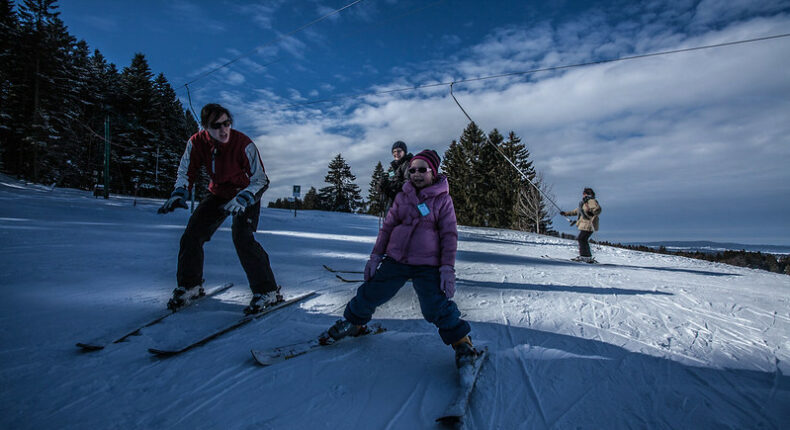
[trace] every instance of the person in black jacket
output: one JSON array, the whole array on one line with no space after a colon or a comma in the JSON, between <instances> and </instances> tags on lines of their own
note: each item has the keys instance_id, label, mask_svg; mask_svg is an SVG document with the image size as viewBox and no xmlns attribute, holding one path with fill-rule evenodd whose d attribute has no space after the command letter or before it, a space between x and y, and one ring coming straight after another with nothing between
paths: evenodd
<instances>
[{"instance_id":1,"label":"person in black jacket","mask_svg":"<svg viewBox=\"0 0 790 430\"><path fill-rule=\"evenodd\" d=\"M404 184L408 181L409 177L407 172L409 164L413 156L412 154L408 152L406 144L400 140L393 143L392 148L392 154L394 159L391 163L386 175L379 184L379 189L383 195L387 198L385 213L389 210L397 194L401 191Z\"/></svg>"}]
</instances>

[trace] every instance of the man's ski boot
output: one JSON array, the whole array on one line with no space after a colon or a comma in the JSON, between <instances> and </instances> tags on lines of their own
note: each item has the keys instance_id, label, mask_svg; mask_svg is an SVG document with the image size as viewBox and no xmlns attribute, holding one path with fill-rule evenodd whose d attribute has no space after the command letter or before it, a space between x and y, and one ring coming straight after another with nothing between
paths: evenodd
<instances>
[{"instance_id":1,"label":"man's ski boot","mask_svg":"<svg viewBox=\"0 0 790 430\"><path fill-rule=\"evenodd\" d=\"M366 327L363 325L355 325L344 319L339 320L319 337L319 342L323 345L327 345L349 336L353 337L363 333Z\"/></svg>"},{"instance_id":2,"label":"man's ski boot","mask_svg":"<svg viewBox=\"0 0 790 430\"><path fill-rule=\"evenodd\" d=\"M174 312L189 303L190 301L200 297L205 296L205 290L200 284L189 288L180 286L174 289L172 298L167 302L167 308Z\"/></svg>"},{"instance_id":3,"label":"man's ski boot","mask_svg":"<svg viewBox=\"0 0 790 430\"><path fill-rule=\"evenodd\" d=\"M460 368L466 365L473 363L474 361L480 353L473 347L470 336L466 336L451 345L455 351L455 360L457 368Z\"/></svg>"},{"instance_id":4,"label":"man's ski boot","mask_svg":"<svg viewBox=\"0 0 790 430\"><path fill-rule=\"evenodd\" d=\"M267 308L284 301L283 297L280 293L280 286L278 286L276 290L265 293L255 293L252 298L248 306L244 309L244 313L247 315L257 314Z\"/></svg>"}]
</instances>

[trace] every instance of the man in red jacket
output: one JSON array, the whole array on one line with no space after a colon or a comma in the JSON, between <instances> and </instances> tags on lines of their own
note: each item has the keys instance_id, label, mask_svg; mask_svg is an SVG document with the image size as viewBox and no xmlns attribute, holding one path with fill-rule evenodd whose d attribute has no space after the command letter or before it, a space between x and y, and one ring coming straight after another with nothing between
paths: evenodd
<instances>
[{"instance_id":1,"label":"man in red jacket","mask_svg":"<svg viewBox=\"0 0 790 430\"><path fill-rule=\"evenodd\" d=\"M231 128L233 121L230 111L218 104L208 104L201 109L201 124L204 129L190 137L178 168L175 189L168 200L158 211L162 214L172 212L176 207L187 208L186 197L197 179L201 168L205 168L211 180L209 187L210 194L200 203L191 217L181 239L178 257L177 286L167 307L174 311L194 298L204 294L202 286L204 257L203 244L209 240L228 215L233 215L232 228L232 238L239 259L246 273L253 296L249 305L244 311L248 314L256 313L282 300L270 264L268 255L254 237L260 213L260 198L268 187L269 181L256 146L248 136Z\"/></svg>"}]
</instances>

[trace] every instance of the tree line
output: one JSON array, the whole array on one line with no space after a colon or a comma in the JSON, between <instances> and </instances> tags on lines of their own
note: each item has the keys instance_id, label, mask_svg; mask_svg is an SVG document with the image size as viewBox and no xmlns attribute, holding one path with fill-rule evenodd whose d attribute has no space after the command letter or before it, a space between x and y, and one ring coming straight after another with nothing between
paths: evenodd
<instances>
[{"instance_id":1,"label":"tree line","mask_svg":"<svg viewBox=\"0 0 790 430\"><path fill-rule=\"evenodd\" d=\"M552 228L551 218L553 214L547 207L542 194L550 194L550 188L533 166L529 152L518 136L512 130L506 138L495 129L487 135L471 122L463 131L458 141L452 141L442 159L441 171L447 176L459 224L470 226L479 226L511 229L557 235ZM356 178L342 154L338 154L329 164L325 182L329 185L317 191L313 186L305 195L304 200L281 198L269 203L269 207L276 208L337 211L366 213L383 217L386 206L386 199L378 186L387 174L381 162L376 163L369 185L367 199L362 199L360 189L354 182ZM524 176L512 166L517 166Z\"/></svg>"},{"instance_id":2,"label":"tree line","mask_svg":"<svg viewBox=\"0 0 790 430\"><path fill-rule=\"evenodd\" d=\"M603 245L645 252L680 256L713 262L717 262L741 267L745 267L764 270L776 273L781 273L790 275L790 255L776 255L768 253L746 251L744 250L728 250L716 253L696 251L692 252L686 251L670 251L664 245L657 248L641 245L625 245L618 243L613 243L602 241L597 243Z\"/></svg>"},{"instance_id":3,"label":"tree line","mask_svg":"<svg viewBox=\"0 0 790 430\"><path fill-rule=\"evenodd\" d=\"M43 183L55 183L60 186L87 189L104 182L105 148L105 121L109 127L110 189L117 193L161 197L169 195L175 179L175 168L184 150L184 142L199 129L196 120L182 106L173 89L163 74L154 75L142 53L136 54L129 65L120 70L96 49L91 53L87 43L70 35L57 10L56 0L25 0L17 6L11 0L0 0L0 150L0 169L21 178Z\"/></svg>"}]
</instances>

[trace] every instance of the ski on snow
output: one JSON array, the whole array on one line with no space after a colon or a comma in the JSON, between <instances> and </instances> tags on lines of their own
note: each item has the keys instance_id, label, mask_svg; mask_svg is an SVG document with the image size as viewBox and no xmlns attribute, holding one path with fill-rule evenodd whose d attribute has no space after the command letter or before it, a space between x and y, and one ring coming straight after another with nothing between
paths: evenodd
<instances>
[{"instance_id":1,"label":"ski on snow","mask_svg":"<svg viewBox=\"0 0 790 430\"><path fill-rule=\"evenodd\" d=\"M481 368L488 355L488 348L483 348L473 362L467 364L458 369L459 375L459 385L456 397L450 404L443 415L436 419L437 422L457 426L463 422L463 418L466 412L471 394L474 390L475 384Z\"/></svg>"},{"instance_id":2,"label":"ski on snow","mask_svg":"<svg viewBox=\"0 0 790 430\"><path fill-rule=\"evenodd\" d=\"M148 348L149 352L161 358L169 357L180 354L198 346L203 345L220 336L245 325L268 314L284 308L288 306L308 298L316 294L315 290L311 292L289 299L267 308L258 313L242 317L237 321L217 330L198 340L182 346L170 348Z\"/></svg>"},{"instance_id":3,"label":"ski on snow","mask_svg":"<svg viewBox=\"0 0 790 430\"><path fill-rule=\"evenodd\" d=\"M349 279L345 278L340 275L336 274L335 277L344 282L349 283L364 282L364 280L362 279Z\"/></svg>"},{"instance_id":4,"label":"ski on snow","mask_svg":"<svg viewBox=\"0 0 790 430\"><path fill-rule=\"evenodd\" d=\"M319 338L303 342L275 348L268 350L251 350L252 355L254 360L262 366L268 366L300 356L342 342L346 339L350 339L383 333L387 330L378 323L367 325L365 330L356 336L335 341L323 334Z\"/></svg>"},{"instance_id":5,"label":"ski on snow","mask_svg":"<svg viewBox=\"0 0 790 430\"><path fill-rule=\"evenodd\" d=\"M361 271L353 271L337 270L330 267L326 265L322 265L324 269L325 269L330 272L335 273L342 273L359 274L363 274L363 272Z\"/></svg>"},{"instance_id":6,"label":"ski on snow","mask_svg":"<svg viewBox=\"0 0 790 430\"><path fill-rule=\"evenodd\" d=\"M336 278L344 282L351 283L360 282L364 282L363 280L353 279L348 279L340 275L341 273L346 274L362 274L362 271L351 271L337 270L330 267L326 265L322 265L324 269L334 274L335 274Z\"/></svg>"},{"instance_id":7,"label":"ski on snow","mask_svg":"<svg viewBox=\"0 0 790 430\"><path fill-rule=\"evenodd\" d=\"M588 262L572 259L564 259L556 258L546 255L542 255L541 258L546 259L552 260L560 262L565 262L586 265L611 265L609 264L602 264L595 260L592 262Z\"/></svg>"},{"instance_id":8,"label":"ski on snow","mask_svg":"<svg viewBox=\"0 0 790 430\"><path fill-rule=\"evenodd\" d=\"M168 309L162 310L158 316L143 324L126 330L124 335L117 337L113 335L109 335L90 342L80 342L75 345L85 351L95 351L103 349L109 344L123 342L129 337L139 334L141 330L160 322L166 318L198 302L202 299L217 295L231 288L234 283L227 283L208 290L205 295L192 299L186 304L175 311L172 311Z\"/></svg>"}]
</instances>

